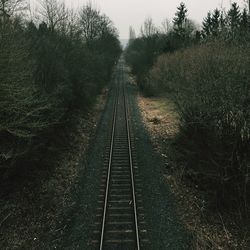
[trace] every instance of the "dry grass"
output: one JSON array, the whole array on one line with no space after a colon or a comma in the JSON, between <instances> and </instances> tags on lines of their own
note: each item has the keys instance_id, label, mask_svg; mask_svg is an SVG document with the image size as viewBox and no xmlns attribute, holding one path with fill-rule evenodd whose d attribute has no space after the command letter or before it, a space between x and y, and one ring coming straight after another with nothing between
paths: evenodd
<instances>
[{"instance_id":1,"label":"dry grass","mask_svg":"<svg viewBox=\"0 0 250 250\"><path fill-rule=\"evenodd\" d=\"M247 249L247 239L243 239L238 236L238 232L234 229L232 218L220 214L209 210L207 206L207 200L205 200L206 195L201 191L197 185L190 185L190 181L185 178L185 169L179 165L177 166L171 159L169 148L169 143L178 134L179 117L176 112L176 108L172 101L166 97L152 98L145 98L139 95L138 100L143 120L151 136L151 139L154 146L161 155L167 168L165 178L171 190L174 194L177 200L179 213L187 229L193 236L192 248L196 250L207 249ZM154 122L156 118L160 122Z\"/></svg>"},{"instance_id":2,"label":"dry grass","mask_svg":"<svg viewBox=\"0 0 250 250\"><path fill-rule=\"evenodd\" d=\"M139 103L141 107L143 107L142 111L143 115L143 117L147 120L149 128L155 132L155 135L159 134L164 134L167 138L172 137L176 134L177 130L178 119L178 115L175 110L176 110L174 103L164 97L157 97L149 99L143 98L142 95L139 99Z\"/></svg>"},{"instance_id":3,"label":"dry grass","mask_svg":"<svg viewBox=\"0 0 250 250\"><path fill-rule=\"evenodd\" d=\"M176 138L177 160L184 162L189 175L198 183L212 194L214 205L223 210L227 209L242 213L241 217L249 218L250 196L249 166L250 158L249 152L250 138L250 110L249 106L250 90L250 45L230 44L217 41L204 44L173 53L160 56L151 71L148 82L158 91L170 93L175 101L180 118L180 130Z\"/></svg>"}]
</instances>

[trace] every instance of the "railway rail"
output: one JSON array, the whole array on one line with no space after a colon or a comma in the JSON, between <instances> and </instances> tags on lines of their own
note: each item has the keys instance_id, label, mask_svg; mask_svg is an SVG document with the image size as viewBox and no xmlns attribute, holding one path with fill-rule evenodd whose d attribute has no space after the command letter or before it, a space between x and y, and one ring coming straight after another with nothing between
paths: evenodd
<instances>
[{"instance_id":1,"label":"railway rail","mask_svg":"<svg viewBox=\"0 0 250 250\"><path fill-rule=\"evenodd\" d=\"M105 250L120 249L133 250L148 249L149 242L147 236L145 216L142 199L142 184L140 179L135 147L134 137L130 122L127 94L124 76L124 65L121 59L117 67L115 87L116 88L114 101L112 123L110 137L108 140L106 151L98 201L98 206L96 216L96 221L94 227L94 239L91 241L95 244L95 249Z\"/></svg>"}]
</instances>

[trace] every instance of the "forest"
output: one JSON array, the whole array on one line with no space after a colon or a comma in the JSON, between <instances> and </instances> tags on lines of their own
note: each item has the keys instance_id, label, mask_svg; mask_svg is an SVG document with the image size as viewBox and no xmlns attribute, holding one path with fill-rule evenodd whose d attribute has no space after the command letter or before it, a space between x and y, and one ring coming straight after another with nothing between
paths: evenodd
<instances>
[{"instance_id":1,"label":"forest","mask_svg":"<svg viewBox=\"0 0 250 250\"><path fill-rule=\"evenodd\" d=\"M64 3L59 1L41 0L36 10L29 14L28 2L20 0L0 0L0 6L0 139L0 164L1 178L16 170L16 166L24 165L28 166L43 159L47 152L52 140L59 136L57 131L68 125L73 111L80 110L86 113L94 102L96 97L108 82L114 65L121 52L120 43L118 39L118 33L111 20L90 4L85 5L78 11L67 9Z\"/></svg>"},{"instance_id":2,"label":"forest","mask_svg":"<svg viewBox=\"0 0 250 250\"><path fill-rule=\"evenodd\" d=\"M250 185L249 172L250 156L249 152L250 148L250 16L248 8L242 9L234 2L229 10L217 9L208 12L200 27L188 17L188 7L182 2L178 7L175 16L172 21L168 19L164 20L161 27L156 26L151 18L146 19L137 38L134 29L130 27L130 38L128 46L125 52L126 60L135 76L142 94L147 97L155 97L164 96L174 103L180 120L179 131L171 143L170 148L172 153L171 157L176 166L182 166L184 170L182 177L194 186L197 185L208 197L208 206L223 214L227 214L238 226L248 224L250 203Z\"/></svg>"}]
</instances>

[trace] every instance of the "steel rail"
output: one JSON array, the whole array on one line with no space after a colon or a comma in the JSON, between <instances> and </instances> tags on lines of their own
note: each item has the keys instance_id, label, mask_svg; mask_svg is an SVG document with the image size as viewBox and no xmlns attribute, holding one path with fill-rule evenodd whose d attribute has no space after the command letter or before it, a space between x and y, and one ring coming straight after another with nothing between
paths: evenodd
<instances>
[{"instance_id":1,"label":"steel rail","mask_svg":"<svg viewBox=\"0 0 250 250\"><path fill-rule=\"evenodd\" d=\"M105 198L103 210L102 224L100 241L99 248L100 250L104 250L105 236L107 214L109 199L110 186L111 180L111 176L113 160L114 149L115 135L117 123L119 98L121 92L123 99L121 102L124 106L125 124L126 128L127 140L128 148L129 166L131 185L132 196L133 208L133 217L134 217L133 221L135 229L136 250L140 250L140 244L139 231L138 220L137 209L136 198L135 185L133 165L132 151L131 142L130 128L129 119L128 105L127 98L125 93L124 78L124 72L121 64L120 70L121 72L118 78L118 82L116 92L113 111L114 109L112 124L112 128L110 144L107 177L106 181Z\"/></svg>"},{"instance_id":2,"label":"steel rail","mask_svg":"<svg viewBox=\"0 0 250 250\"><path fill-rule=\"evenodd\" d=\"M111 138L110 147L109 161L107 177L106 186L105 196L105 200L103 212L102 226L100 242L100 248L98 249L102 250L103 248L104 236L106 219L107 211L108 198L110 182L111 169L112 161L113 150L114 140L115 130L116 124L117 110L118 102L119 90L119 86L116 91L116 95L114 105L113 121Z\"/></svg>"},{"instance_id":3,"label":"steel rail","mask_svg":"<svg viewBox=\"0 0 250 250\"><path fill-rule=\"evenodd\" d=\"M129 152L130 171L131 179L131 184L133 200L134 214L135 227L136 239L137 250L140 250L140 246L139 229L138 225L137 206L136 201L135 184L134 177L133 164L132 151L131 144L131 140L129 123L128 106L127 99L125 93L125 87L123 82L123 93L124 101L125 113L126 123L127 133ZM124 74L123 76L123 81L124 79Z\"/></svg>"}]
</instances>

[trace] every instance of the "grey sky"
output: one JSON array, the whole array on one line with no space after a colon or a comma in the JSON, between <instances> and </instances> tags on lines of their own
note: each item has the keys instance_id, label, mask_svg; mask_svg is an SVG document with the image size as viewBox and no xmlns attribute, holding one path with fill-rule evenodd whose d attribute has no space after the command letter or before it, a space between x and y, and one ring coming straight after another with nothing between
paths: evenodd
<instances>
[{"instance_id":1,"label":"grey sky","mask_svg":"<svg viewBox=\"0 0 250 250\"><path fill-rule=\"evenodd\" d=\"M171 20L174 16L177 6L180 4L181 0L94 0L93 3L104 13L108 15L118 29L119 30L120 38L124 39L128 38L128 31L130 25L134 27L137 33L138 33L142 24L147 17L152 17L156 25L160 25L163 19L168 18ZM222 7L228 9L232 1L228 0L183 0L187 7L189 11L189 17L199 23L200 23L208 11L213 9ZM89 1L90 0L65 0L66 4L70 7L76 8L80 6ZM243 0L234 0L243 7Z\"/></svg>"}]
</instances>

